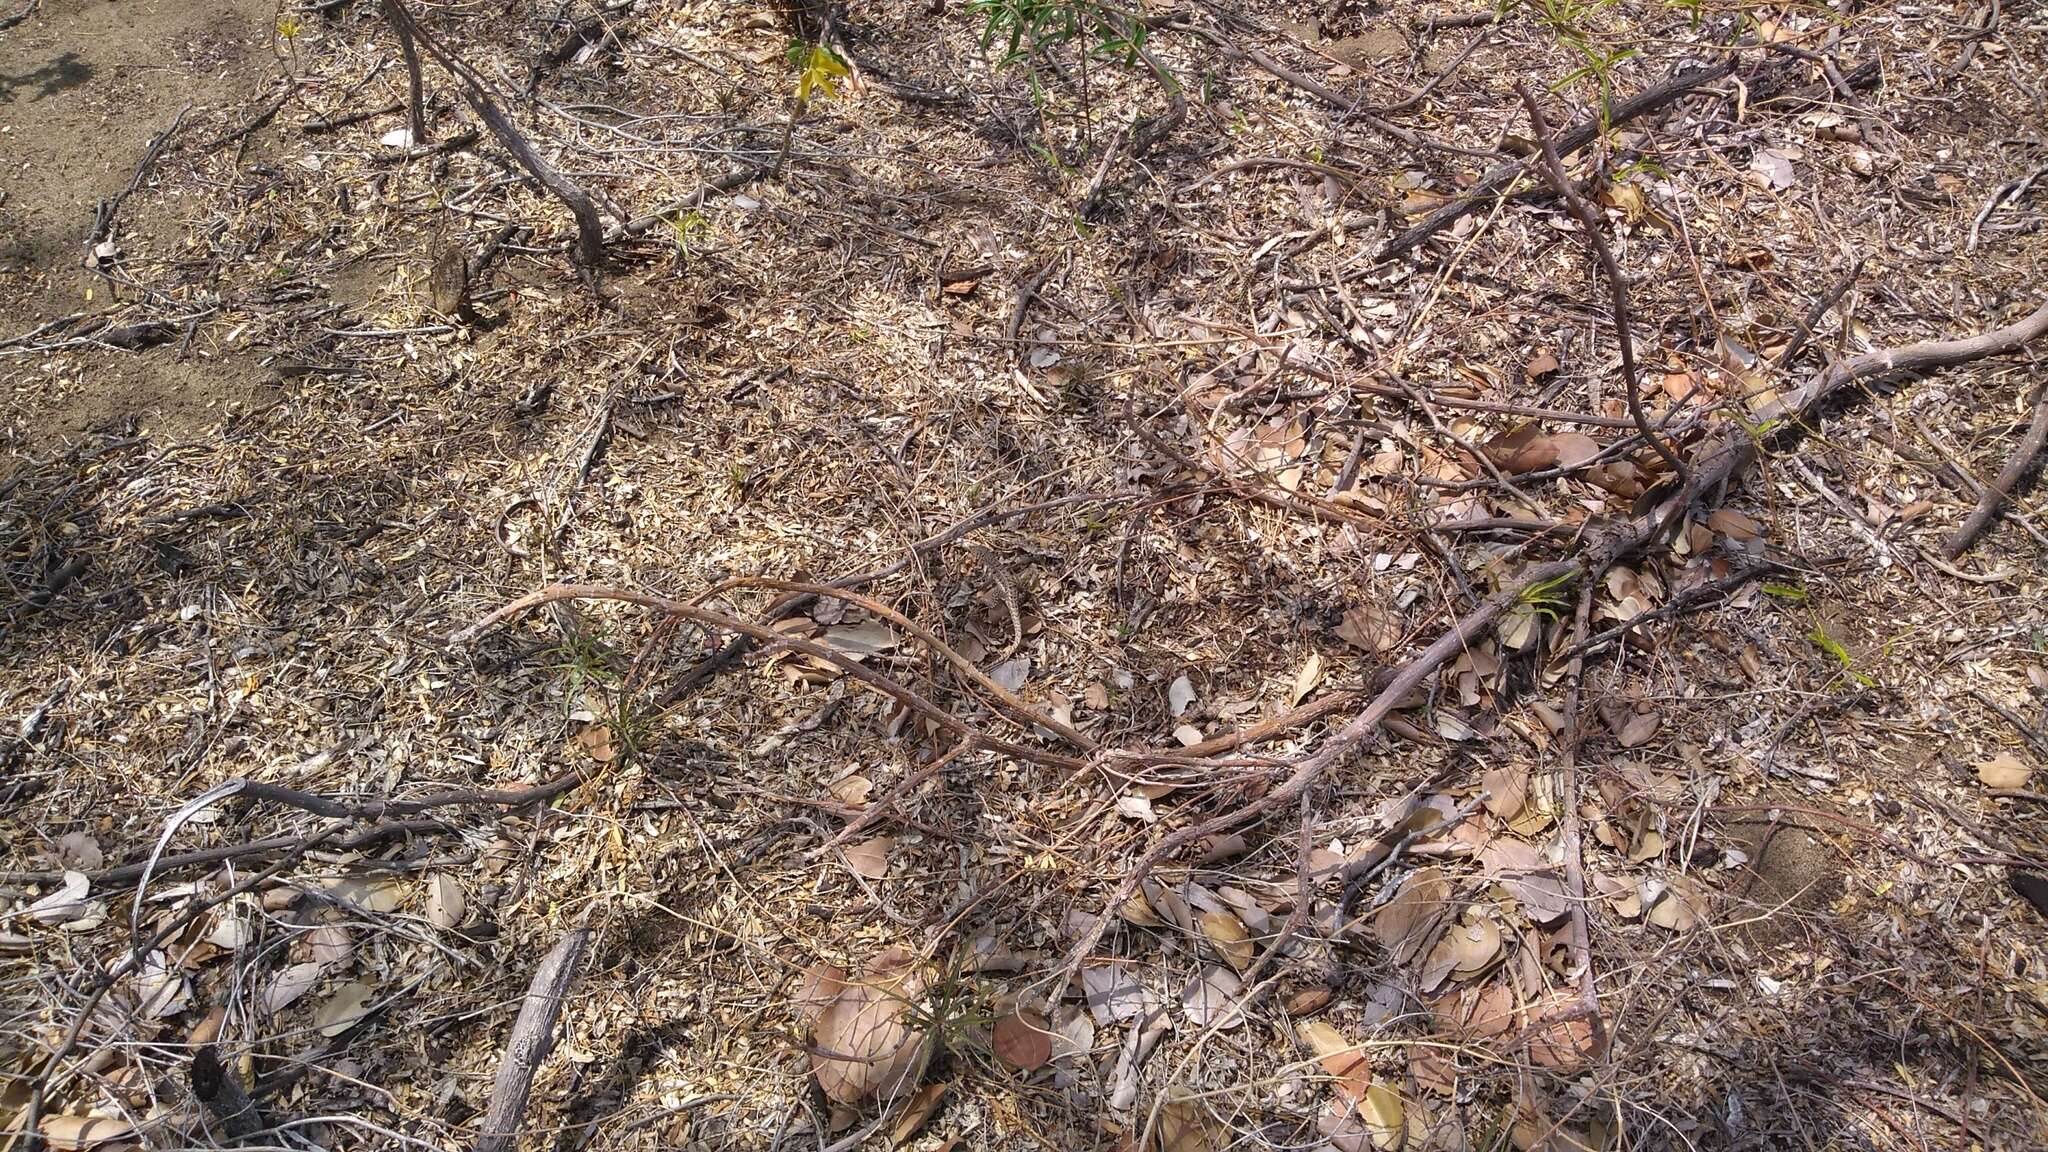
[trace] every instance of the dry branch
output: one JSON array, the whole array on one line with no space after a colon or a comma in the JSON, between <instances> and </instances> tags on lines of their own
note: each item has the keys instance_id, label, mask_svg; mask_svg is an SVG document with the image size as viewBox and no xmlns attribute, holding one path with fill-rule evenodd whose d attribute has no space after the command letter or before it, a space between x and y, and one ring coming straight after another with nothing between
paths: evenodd
<instances>
[{"instance_id":1,"label":"dry branch","mask_svg":"<svg viewBox=\"0 0 2048 1152\"><path fill-rule=\"evenodd\" d=\"M510 1035L498 1072L476 1146L476 1152L510 1152L514 1147L535 1074L553 1045L555 1027L564 999L580 973L582 958L591 930L581 926L567 933L542 960L533 976Z\"/></svg>"},{"instance_id":2,"label":"dry branch","mask_svg":"<svg viewBox=\"0 0 2048 1152\"><path fill-rule=\"evenodd\" d=\"M1963 554L1995 517L2000 507L2027 472L2048 441L2048 387L2037 389L2031 421L2020 442L2009 456L1997 478L1984 489L1972 513L1943 546L1943 556L1951 562Z\"/></svg>"},{"instance_id":3,"label":"dry branch","mask_svg":"<svg viewBox=\"0 0 2048 1152\"><path fill-rule=\"evenodd\" d=\"M400 0L383 0L384 12L402 38L410 37L458 80L471 107L527 172L568 207L578 226L578 240L574 253L576 262L587 270L596 267L603 259L603 223L589 194L543 159L494 100L481 76L450 54L439 42L418 26Z\"/></svg>"}]
</instances>

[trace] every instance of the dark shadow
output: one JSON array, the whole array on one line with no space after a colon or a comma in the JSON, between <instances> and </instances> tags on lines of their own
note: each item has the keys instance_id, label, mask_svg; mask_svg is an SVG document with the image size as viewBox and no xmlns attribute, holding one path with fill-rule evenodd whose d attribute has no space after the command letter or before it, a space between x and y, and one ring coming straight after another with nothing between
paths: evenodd
<instances>
[{"instance_id":1,"label":"dark shadow","mask_svg":"<svg viewBox=\"0 0 2048 1152\"><path fill-rule=\"evenodd\" d=\"M0 73L0 101L13 102L17 90L32 87L36 90L30 100L40 100L86 84L95 75L95 69L72 52L67 52L39 68L18 74Z\"/></svg>"}]
</instances>

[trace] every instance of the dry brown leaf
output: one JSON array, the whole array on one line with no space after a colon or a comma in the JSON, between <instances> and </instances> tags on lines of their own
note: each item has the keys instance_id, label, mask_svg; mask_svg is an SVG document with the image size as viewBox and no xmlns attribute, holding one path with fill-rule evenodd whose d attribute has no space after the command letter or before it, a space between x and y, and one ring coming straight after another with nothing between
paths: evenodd
<instances>
[{"instance_id":1,"label":"dry brown leaf","mask_svg":"<svg viewBox=\"0 0 2048 1152\"><path fill-rule=\"evenodd\" d=\"M1524 370L1526 378L1532 381L1539 380L1558 371L1561 365L1557 357L1547 350L1538 354L1527 363Z\"/></svg>"},{"instance_id":2,"label":"dry brown leaf","mask_svg":"<svg viewBox=\"0 0 2048 1152\"><path fill-rule=\"evenodd\" d=\"M992 1029L992 1049L997 1056L1027 1074L1036 1070L1051 1060L1053 1037L1044 1018L1036 1012L1018 1011L997 1020Z\"/></svg>"},{"instance_id":3,"label":"dry brown leaf","mask_svg":"<svg viewBox=\"0 0 2048 1152\"><path fill-rule=\"evenodd\" d=\"M900 1148L914 1138L936 1112L948 1087L946 1084L932 1084L922 1087L908 1102L891 1127L889 1137L891 1148Z\"/></svg>"},{"instance_id":4,"label":"dry brown leaf","mask_svg":"<svg viewBox=\"0 0 2048 1152\"><path fill-rule=\"evenodd\" d=\"M1249 969L1255 959L1255 947L1242 921L1230 912L1221 910L1202 913L1197 920L1200 929L1224 960L1240 973Z\"/></svg>"},{"instance_id":5,"label":"dry brown leaf","mask_svg":"<svg viewBox=\"0 0 2048 1152\"><path fill-rule=\"evenodd\" d=\"M1219 1131L1199 1099L1182 1087L1176 1085L1168 1088L1160 1111L1156 1134L1159 1152L1220 1152L1231 1143L1226 1132Z\"/></svg>"},{"instance_id":6,"label":"dry brown leaf","mask_svg":"<svg viewBox=\"0 0 2048 1152\"><path fill-rule=\"evenodd\" d=\"M870 880L882 880L888 875L890 864L890 855L895 844L894 838L883 836L863 841L847 847L845 851L845 858L848 865L855 873Z\"/></svg>"},{"instance_id":7,"label":"dry brown leaf","mask_svg":"<svg viewBox=\"0 0 2048 1152\"><path fill-rule=\"evenodd\" d=\"M1391 650L1400 643L1402 631L1399 621L1375 605L1362 604L1346 611L1334 632L1338 638L1353 646L1369 653L1378 654Z\"/></svg>"},{"instance_id":8,"label":"dry brown leaf","mask_svg":"<svg viewBox=\"0 0 2048 1152\"><path fill-rule=\"evenodd\" d=\"M1527 842L1505 837L1496 837L1480 850L1479 857L1488 874L1513 896L1536 923L1547 924L1562 918L1569 910L1570 903L1563 886L1542 850Z\"/></svg>"},{"instance_id":9,"label":"dry brown leaf","mask_svg":"<svg viewBox=\"0 0 2048 1152\"><path fill-rule=\"evenodd\" d=\"M1484 982L1458 986L1436 1001L1433 1007L1455 1036L1477 1039L1496 1037L1507 1033L1515 1025L1516 1007L1513 991L1502 978L1497 977Z\"/></svg>"},{"instance_id":10,"label":"dry brown leaf","mask_svg":"<svg viewBox=\"0 0 2048 1152\"><path fill-rule=\"evenodd\" d=\"M799 1022L807 1025L814 1021L845 989L845 971L838 966L818 960L805 971L798 989L791 1001L792 1009Z\"/></svg>"},{"instance_id":11,"label":"dry brown leaf","mask_svg":"<svg viewBox=\"0 0 2048 1152\"><path fill-rule=\"evenodd\" d=\"M1530 1010L1531 1022L1526 1031L1529 1057L1537 1065L1566 1074L1577 1072L1598 1055L1594 1022L1576 995L1563 990L1555 990Z\"/></svg>"},{"instance_id":12,"label":"dry brown leaf","mask_svg":"<svg viewBox=\"0 0 2048 1152\"><path fill-rule=\"evenodd\" d=\"M894 947L871 959L859 981L846 985L813 1025L812 1070L828 1099L851 1106L878 1095L896 1096L921 1075L928 1052L927 1035L906 1020L908 1006L924 989L912 951Z\"/></svg>"},{"instance_id":13,"label":"dry brown leaf","mask_svg":"<svg viewBox=\"0 0 2048 1152\"><path fill-rule=\"evenodd\" d=\"M437 928L452 929L461 924L467 912L466 898L462 888L453 877L445 873L434 873L428 878L425 914L429 922Z\"/></svg>"},{"instance_id":14,"label":"dry brown leaf","mask_svg":"<svg viewBox=\"0 0 2048 1152\"><path fill-rule=\"evenodd\" d=\"M1503 821L1512 821L1528 800L1529 773L1528 764L1512 764L1493 769L1481 774L1481 785L1486 795L1484 804L1488 811Z\"/></svg>"},{"instance_id":15,"label":"dry brown leaf","mask_svg":"<svg viewBox=\"0 0 2048 1152\"><path fill-rule=\"evenodd\" d=\"M351 1028L368 1013L370 1004L375 994L375 986L363 979L346 983L324 1002L314 1013L314 1021L322 1035L330 1037L337 1036Z\"/></svg>"},{"instance_id":16,"label":"dry brown leaf","mask_svg":"<svg viewBox=\"0 0 2048 1152\"><path fill-rule=\"evenodd\" d=\"M1988 787L1999 789L2023 789L2031 776L2031 768L2009 753L2001 752L1990 759L1978 762L1974 766L1979 780Z\"/></svg>"},{"instance_id":17,"label":"dry brown leaf","mask_svg":"<svg viewBox=\"0 0 2048 1152\"><path fill-rule=\"evenodd\" d=\"M841 803L851 808L863 808L874 787L872 779L864 775L855 774L840 778L828 785L828 792Z\"/></svg>"},{"instance_id":18,"label":"dry brown leaf","mask_svg":"<svg viewBox=\"0 0 2048 1152\"><path fill-rule=\"evenodd\" d=\"M1323 1020L1308 1020L1296 1025L1297 1034L1315 1057L1326 1073L1340 1083L1368 1074L1369 1066L1359 1046L1354 1044L1335 1026Z\"/></svg>"},{"instance_id":19,"label":"dry brown leaf","mask_svg":"<svg viewBox=\"0 0 2048 1152\"><path fill-rule=\"evenodd\" d=\"M1328 1006L1334 998L1334 992L1326 985L1317 984L1300 989L1290 994L1283 1003L1283 1010L1287 1016L1298 1018L1313 1015Z\"/></svg>"},{"instance_id":20,"label":"dry brown leaf","mask_svg":"<svg viewBox=\"0 0 2048 1152\"><path fill-rule=\"evenodd\" d=\"M1445 913L1451 890L1449 882L1438 868L1426 867L1417 870L1405 879L1392 898L1376 912L1373 922L1374 935L1396 963L1405 965L1426 952Z\"/></svg>"},{"instance_id":21,"label":"dry brown leaf","mask_svg":"<svg viewBox=\"0 0 2048 1152\"><path fill-rule=\"evenodd\" d=\"M51 1147L66 1150L84 1149L115 1140L131 1138L137 1133L136 1127L126 1120L69 1114L56 1114L41 1117L36 1128Z\"/></svg>"},{"instance_id":22,"label":"dry brown leaf","mask_svg":"<svg viewBox=\"0 0 2048 1152\"><path fill-rule=\"evenodd\" d=\"M608 763L617 757L613 731L608 723L594 722L586 725L571 738L572 746L598 764Z\"/></svg>"},{"instance_id":23,"label":"dry brown leaf","mask_svg":"<svg viewBox=\"0 0 2048 1152\"><path fill-rule=\"evenodd\" d=\"M1297 705L1321 683L1324 673L1324 661L1319 653L1311 652L1296 675L1290 695L1290 706Z\"/></svg>"},{"instance_id":24,"label":"dry brown leaf","mask_svg":"<svg viewBox=\"0 0 2048 1152\"><path fill-rule=\"evenodd\" d=\"M1659 927L1678 932L1688 931L1701 925L1705 920L1709 905L1707 895L1694 876L1682 875L1672 878L1649 904L1646 917L1648 922Z\"/></svg>"}]
</instances>

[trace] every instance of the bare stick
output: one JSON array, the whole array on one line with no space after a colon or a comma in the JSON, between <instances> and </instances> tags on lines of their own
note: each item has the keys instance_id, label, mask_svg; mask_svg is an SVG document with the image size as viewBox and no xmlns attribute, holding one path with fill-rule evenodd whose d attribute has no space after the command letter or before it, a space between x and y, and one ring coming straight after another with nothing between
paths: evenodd
<instances>
[{"instance_id":1,"label":"bare stick","mask_svg":"<svg viewBox=\"0 0 2048 1152\"><path fill-rule=\"evenodd\" d=\"M1773 362L1775 367L1782 368L1791 363L1810 340L1819 321L1846 293L1858 277L1865 261L1859 256L1840 279L1816 302L1803 319L1790 340Z\"/></svg>"},{"instance_id":2,"label":"bare stick","mask_svg":"<svg viewBox=\"0 0 2048 1152\"><path fill-rule=\"evenodd\" d=\"M575 251L575 262L587 269L596 267L603 259L603 223L589 194L546 162L493 100L481 76L457 59L415 23L400 0L383 0L385 14L397 29L402 27L421 47L461 83L466 101L525 169L568 207L578 226L579 239Z\"/></svg>"},{"instance_id":3,"label":"bare stick","mask_svg":"<svg viewBox=\"0 0 2048 1152\"><path fill-rule=\"evenodd\" d=\"M19 12L11 16L0 18L0 31L6 30L22 23L31 17L39 8L41 0L28 0L26 6Z\"/></svg>"},{"instance_id":4,"label":"bare stick","mask_svg":"<svg viewBox=\"0 0 2048 1152\"><path fill-rule=\"evenodd\" d=\"M1634 354L1626 284L1596 215L1572 185L1562 165L1551 131L1534 96L1524 82L1517 81L1515 87L1527 110L1543 164L1552 185L1578 219L1609 283L1612 317L1619 345L1629 413L1640 433L1677 476L1682 489L1690 488L1690 476L1686 465L1660 435L1653 430L1642 407L1640 386Z\"/></svg>"},{"instance_id":5,"label":"bare stick","mask_svg":"<svg viewBox=\"0 0 2048 1152\"><path fill-rule=\"evenodd\" d=\"M96 211L94 226L84 243L85 258L89 267L98 268L95 250L100 242L112 236L116 217L125 200L138 189L166 145L181 125L192 106L188 101L176 114L170 124L150 141L128 184L111 198L100 202Z\"/></svg>"},{"instance_id":6,"label":"bare stick","mask_svg":"<svg viewBox=\"0 0 2048 1152\"><path fill-rule=\"evenodd\" d=\"M510 1152L515 1146L522 1115L526 1107L535 1074L553 1045L555 1026L567 993L577 978L591 929L582 926L567 933L542 960L532 979L516 1019L499 1068L475 1152Z\"/></svg>"},{"instance_id":7,"label":"bare stick","mask_svg":"<svg viewBox=\"0 0 2048 1152\"><path fill-rule=\"evenodd\" d=\"M408 93L406 105L409 117L410 145L417 146L427 143L427 130L424 118L422 70L414 35L414 25L409 14L403 9L401 0L380 0L380 6L398 41L408 76Z\"/></svg>"},{"instance_id":8,"label":"bare stick","mask_svg":"<svg viewBox=\"0 0 2048 1152\"><path fill-rule=\"evenodd\" d=\"M2037 389L2031 421L2020 442L2008 457L1999 475L1982 493L1972 513L1943 546L1943 556L1951 562L1961 556L1996 516L2001 506L2041 452L2048 439L2048 388Z\"/></svg>"}]
</instances>

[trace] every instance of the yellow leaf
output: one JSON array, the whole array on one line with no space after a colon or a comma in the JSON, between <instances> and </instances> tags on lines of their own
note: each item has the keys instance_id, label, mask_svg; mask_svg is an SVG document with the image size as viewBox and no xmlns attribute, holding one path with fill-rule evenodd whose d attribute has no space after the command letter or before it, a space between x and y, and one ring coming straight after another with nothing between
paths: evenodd
<instances>
[{"instance_id":1,"label":"yellow leaf","mask_svg":"<svg viewBox=\"0 0 2048 1152\"><path fill-rule=\"evenodd\" d=\"M2025 787L2031 772L2028 766L2009 753L2001 753L1988 760L1979 762L1974 766L1980 781L1989 787L2000 789L2019 789Z\"/></svg>"}]
</instances>

